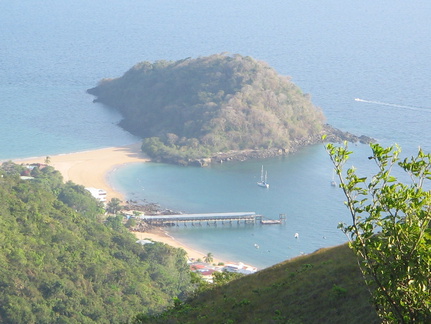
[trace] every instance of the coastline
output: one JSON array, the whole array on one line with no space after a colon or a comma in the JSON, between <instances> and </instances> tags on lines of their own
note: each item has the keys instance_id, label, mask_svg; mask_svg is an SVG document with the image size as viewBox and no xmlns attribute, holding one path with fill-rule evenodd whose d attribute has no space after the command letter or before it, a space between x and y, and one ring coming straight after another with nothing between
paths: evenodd
<instances>
[{"instance_id":1,"label":"coastline","mask_svg":"<svg viewBox=\"0 0 431 324\"><path fill-rule=\"evenodd\" d=\"M150 158L145 155L140 149L141 143L133 143L135 144L117 147L111 147L73 153L55 155L49 156L50 161L49 165L53 167L61 173L65 182L69 181L88 187L93 187L107 191L108 201L113 198L117 198L124 201L126 197L122 193L117 191L111 186L107 180L107 175L119 166L132 163L142 163L149 162ZM143 239L147 238L155 241L164 243L177 248L183 248L186 252L189 259L203 259L207 253L200 252L181 243L176 240L161 229L156 229L148 232L131 232L139 239ZM45 162L46 156L41 157L35 157L11 160L15 163L20 164L41 163ZM213 263L229 263L213 256Z\"/></svg>"},{"instance_id":2,"label":"coastline","mask_svg":"<svg viewBox=\"0 0 431 324\"><path fill-rule=\"evenodd\" d=\"M177 241L174 237L170 236L167 232L160 228L154 229L147 232L131 232L139 239L148 239L159 242L167 244L176 248L181 248L185 250L189 259L196 261L200 259L203 261L208 252L206 253L196 250ZM231 263L236 263L234 262L226 262L226 260L222 260L213 255L213 264L217 264L224 263L224 264Z\"/></svg>"},{"instance_id":3,"label":"coastline","mask_svg":"<svg viewBox=\"0 0 431 324\"><path fill-rule=\"evenodd\" d=\"M140 149L141 143L133 143L135 144L117 147L111 147L74 153L62 154L49 156L50 161L49 165L52 166L62 174L65 182L69 180L86 187L93 187L108 191L108 201L112 198L118 198L123 201L125 198L124 194L115 190L107 180L107 175L119 166L132 163L142 163L150 161L150 158L145 155ZM44 163L46 156L40 157L18 159L12 161L19 164L24 163Z\"/></svg>"}]
</instances>

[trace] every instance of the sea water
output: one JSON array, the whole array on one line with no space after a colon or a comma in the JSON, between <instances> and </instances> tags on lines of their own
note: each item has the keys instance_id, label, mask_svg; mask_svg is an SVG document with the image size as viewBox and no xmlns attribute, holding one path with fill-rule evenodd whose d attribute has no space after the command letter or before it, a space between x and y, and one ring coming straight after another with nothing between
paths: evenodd
<instances>
[{"instance_id":1,"label":"sea water","mask_svg":"<svg viewBox=\"0 0 431 324\"><path fill-rule=\"evenodd\" d=\"M0 159L58 154L133 143L140 140L116 126L121 117L115 110L91 102L94 98L84 92L103 78L120 76L135 63L145 60L175 60L224 52L248 55L266 62L301 87L323 111L331 125L358 135L364 134L375 138L385 145L400 143L405 155L412 155L419 146L431 152L431 92L429 87L431 54L431 2L423 0L380 2L370 1L292 1L272 0L263 2L258 0L223 1L157 1L133 0L126 2L111 0L60 2L52 0L33 0L24 2L0 1ZM283 158L222 164L200 169L149 163L122 168L111 174L111 182L134 200L159 202L163 207L188 212L253 211L270 218L277 218L280 212L288 216L284 225L187 228L170 228L170 234L205 253L211 252L216 256L265 267L285 259L347 241L336 227L339 221L348 222L349 216L340 190L330 186L332 171L328 156L320 144ZM365 174L373 172L372 162L367 159L369 148L365 145L350 145L356 156L351 162ZM268 172L269 190L263 189L256 185L262 164Z\"/></svg>"}]
</instances>

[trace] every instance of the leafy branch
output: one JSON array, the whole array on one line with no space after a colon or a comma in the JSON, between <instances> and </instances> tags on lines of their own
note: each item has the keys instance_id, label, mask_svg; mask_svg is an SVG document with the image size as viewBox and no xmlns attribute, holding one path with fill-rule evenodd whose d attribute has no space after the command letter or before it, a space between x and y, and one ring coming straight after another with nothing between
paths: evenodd
<instances>
[{"instance_id":1,"label":"leafy branch","mask_svg":"<svg viewBox=\"0 0 431 324\"><path fill-rule=\"evenodd\" d=\"M420 148L417 155L400 161L401 148L397 145L385 148L377 144L371 144L372 155L368 158L376 163L378 171L369 181L366 177L359 177L354 167L347 169L344 174L345 165L352 153L345 142L342 146L327 144L326 148L340 181L340 186L347 200L346 205L350 213L352 222L350 225L340 223L339 228L349 237L349 244L359 258L359 264L372 294L377 311L384 322L413 323L430 321L431 317L430 273L431 267L431 233L429 225L431 220L431 193L425 188L431 178L431 154L425 154ZM410 175L411 183L403 185L393 174L394 167Z\"/></svg>"}]
</instances>

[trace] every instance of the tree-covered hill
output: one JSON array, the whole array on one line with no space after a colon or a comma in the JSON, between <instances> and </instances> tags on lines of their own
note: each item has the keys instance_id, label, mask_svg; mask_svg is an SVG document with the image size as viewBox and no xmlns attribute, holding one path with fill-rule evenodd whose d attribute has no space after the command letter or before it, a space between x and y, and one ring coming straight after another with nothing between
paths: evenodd
<instances>
[{"instance_id":1,"label":"tree-covered hill","mask_svg":"<svg viewBox=\"0 0 431 324\"><path fill-rule=\"evenodd\" d=\"M170 61L143 62L135 65L120 78L102 80L96 87L87 91L96 96L96 101L118 109L124 117L120 124L128 131L144 138L143 150L153 158L168 161L187 163L192 159L212 157L220 152L251 150L263 152L267 154L285 154L304 145L319 142L323 133L332 133L332 128L325 128L323 112L312 104L310 97L286 77L278 75L276 71L265 63L247 56L218 54L207 57Z\"/></svg>"},{"instance_id":2,"label":"tree-covered hill","mask_svg":"<svg viewBox=\"0 0 431 324\"><path fill-rule=\"evenodd\" d=\"M184 250L172 248L160 243L144 245L136 244L134 236L122 228L114 229L100 220L103 210L99 204L83 187L70 182L64 183L60 174L51 167L35 168L30 172L33 179L22 180L19 174L27 174L29 170L7 161L0 168L0 323L119 323L128 321L135 314L141 312L148 314L160 311L172 303L173 298L187 293L190 286L190 277Z\"/></svg>"}]
</instances>

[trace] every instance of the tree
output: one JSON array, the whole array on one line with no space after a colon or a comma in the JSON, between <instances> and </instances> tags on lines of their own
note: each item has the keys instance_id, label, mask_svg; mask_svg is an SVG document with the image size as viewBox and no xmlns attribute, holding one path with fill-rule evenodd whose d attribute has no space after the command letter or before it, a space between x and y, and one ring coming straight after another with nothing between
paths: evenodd
<instances>
[{"instance_id":1,"label":"tree","mask_svg":"<svg viewBox=\"0 0 431 324\"><path fill-rule=\"evenodd\" d=\"M220 286L228 283L231 281L238 279L244 276L245 275L240 273L234 272L224 271L222 272L214 272L213 275L213 281L214 285Z\"/></svg>"},{"instance_id":2,"label":"tree","mask_svg":"<svg viewBox=\"0 0 431 324\"><path fill-rule=\"evenodd\" d=\"M431 212L431 192L426 189L431 179L431 154L425 154L420 148L416 156L400 160L399 155L401 150L397 145L385 148L377 144L371 144L372 154L369 159L375 162L379 171L369 180L365 177L359 177L354 167L349 168L344 175L344 166L352 152L348 151L347 142L340 147L327 143L326 148L340 180L340 186L347 199L346 204L352 219L352 225L340 224L339 226L349 239L349 245L357 255L359 265L372 295L378 314L385 323L423 323L431 321L431 232L430 228ZM411 180L409 184L402 184L393 174L396 168L408 174Z\"/></svg>"},{"instance_id":3,"label":"tree","mask_svg":"<svg viewBox=\"0 0 431 324\"><path fill-rule=\"evenodd\" d=\"M160 243L150 244L144 247L136 242L136 237L122 225L122 216L110 216L103 225L95 215L102 211L99 204L84 187L70 182L58 185L58 174L47 167L41 169L37 178L31 181L20 180L19 174L25 167L8 163L0 166L0 319L0 323L125 323L139 312L153 314L173 304L172 299L177 296L187 295L192 288L189 267L186 262L185 251Z\"/></svg>"},{"instance_id":4,"label":"tree","mask_svg":"<svg viewBox=\"0 0 431 324\"><path fill-rule=\"evenodd\" d=\"M119 211L121 210L121 200L117 198L112 198L107 204L107 211L110 213L115 214Z\"/></svg>"},{"instance_id":5,"label":"tree","mask_svg":"<svg viewBox=\"0 0 431 324\"><path fill-rule=\"evenodd\" d=\"M111 216L107 217L106 222L105 224L116 231L121 231L123 228L123 222L122 224L123 217L119 215L115 216Z\"/></svg>"},{"instance_id":6,"label":"tree","mask_svg":"<svg viewBox=\"0 0 431 324\"><path fill-rule=\"evenodd\" d=\"M137 223L135 218L131 217L130 217L127 221L125 225L128 229L129 227L129 229L134 227L134 225L135 227Z\"/></svg>"},{"instance_id":7,"label":"tree","mask_svg":"<svg viewBox=\"0 0 431 324\"><path fill-rule=\"evenodd\" d=\"M204 258L204 262L208 263L212 263L213 261L213 254L210 252L208 252L206 256Z\"/></svg>"}]
</instances>

